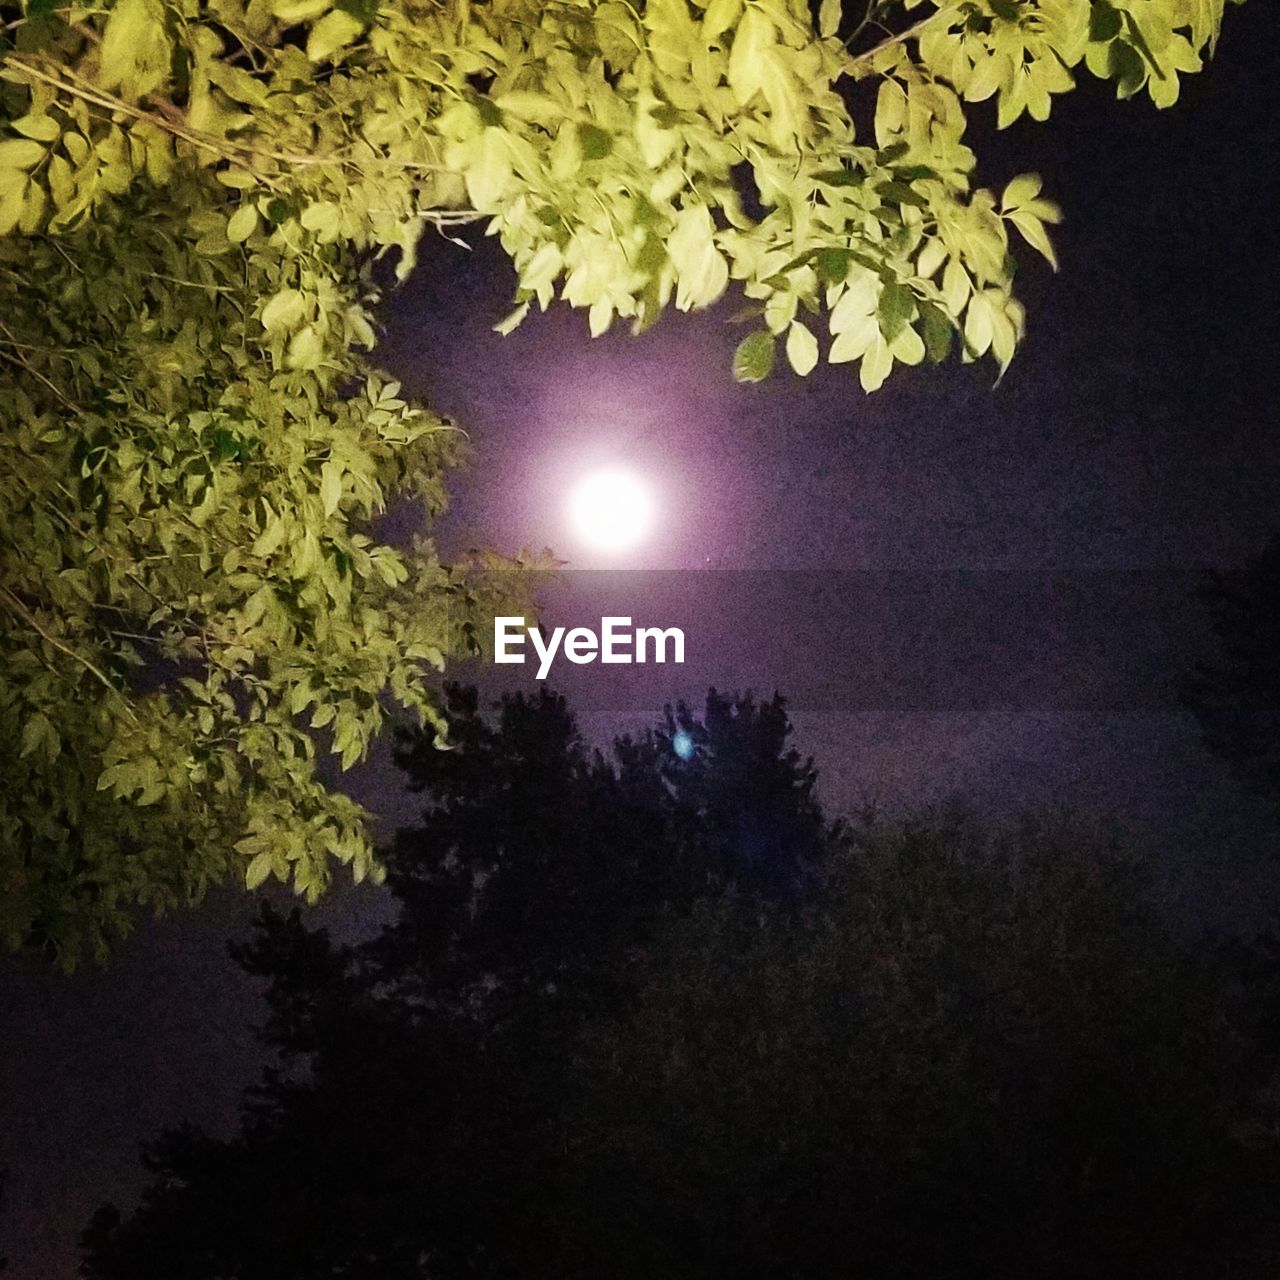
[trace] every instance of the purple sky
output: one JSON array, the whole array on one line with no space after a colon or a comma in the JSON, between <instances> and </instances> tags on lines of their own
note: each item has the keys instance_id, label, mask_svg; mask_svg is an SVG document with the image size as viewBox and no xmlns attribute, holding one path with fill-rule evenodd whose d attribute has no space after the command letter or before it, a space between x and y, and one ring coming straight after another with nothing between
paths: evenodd
<instances>
[{"instance_id":1,"label":"purple sky","mask_svg":"<svg viewBox=\"0 0 1280 1280\"><path fill-rule=\"evenodd\" d=\"M1198 637L1184 590L1194 569L1241 559L1274 527L1280 472L1274 369L1280 335L1274 299L1280 248L1275 49L1265 3L1230 11L1218 61L1167 114L1090 89L1060 103L1049 126L1020 126L978 146L987 182L1036 168L1067 211L1057 279L1023 255L1031 338L998 390L989 367L902 371L868 399L847 366L745 388L731 382L728 355L742 331L724 323L732 304L706 316L671 316L645 336L587 340L585 315L556 309L503 340L489 330L507 309L511 280L491 243L468 254L445 242L390 306L383 362L471 430L476 458L441 534L445 547L563 544L566 485L588 458L635 467L662 489L665 520L629 576L574 574L546 600L551 622L594 624L605 610L688 628L689 662L684 668L579 668L558 679L594 737L649 721L674 696L699 697L709 683L791 694L800 747L817 755L826 797L838 807L868 794L894 804L959 790L1002 809L1055 799L1114 812L1160 857L1178 901L1207 920L1239 918L1247 902L1280 901L1265 853L1277 839L1169 699L1170 674ZM245 1025L261 1015L251 986L225 957L223 939L242 930L252 904L231 894L198 913L139 929L109 972L61 979L24 960L0 960L0 1167L11 1168L0 1238L14 1280L64 1280L74 1273L74 1236L93 1207L110 1196L126 1203L140 1183L135 1144L181 1118L227 1126L256 1060ZM411 812L383 758L355 782L392 819ZM322 909L325 918L352 932L378 911L372 895L345 890Z\"/></svg>"}]
</instances>

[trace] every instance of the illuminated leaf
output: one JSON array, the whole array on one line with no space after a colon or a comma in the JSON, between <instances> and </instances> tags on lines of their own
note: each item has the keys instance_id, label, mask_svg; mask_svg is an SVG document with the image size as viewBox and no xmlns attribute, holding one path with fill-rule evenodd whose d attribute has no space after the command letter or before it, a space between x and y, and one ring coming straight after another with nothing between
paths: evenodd
<instances>
[{"instance_id":1,"label":"illuminated leaf","mask_svg":"<svg viewBox=\"0 0 1280 1280\"><path fill-rule=\"evenodd\" d=\"M669 310L711 306L733 286L753 321L733 360L737 377L767 377L780 342L798 375L815 369L824 324L830 363L857 363L861 386L876 389L898 365L945 358L959 329L963 356L1009 365L1025 327L1012 285L1023 242L1054 261L1047 231L1061 215L1029 174L995 193L979 186L967 104L993 99L995 124L1045 117L1082 68L1166 106L1214 47L1223 0L1005 0L849 8L760 0L379 6L375 0L117 1L74 7L34 0L13 7L0 38L0 312L10 355L0 379L0 435L10 487L0 571L48 620L65 652L17 627L0 668L0 713L15 729L7 762L0 883L7 886L0 925L6 939L53 928L63 949L102 948L140 903L171 906L245 873L287 877L309 898L324 886L335 850L359 873L374 866L365 815L316 771L317 732L332 733L344 764L362 758L391 705L444 731L419 666L475 649L469 570L379 543L373 521L394 501L440 509L459 431L376 371L376 291L412 273L420 246L489 234L515 266L515 296L500 332L557 299L584 310L593 335L624 321L641 332ZM136 666L153 643L179 675L144 690ZM866 15L883 28L838 41ZM66 868L93 866L93 894Z\"/></svg>"},{"instance_id":2,"label":"illuminated leaf","mask_svg":"<svg viewBox=\"0 0 1280 1280\"><path fill-rule=\"evenodd\" d=\"M790 324L786 344L786 353L792 369L801 376L806 376L817 364L819 352L816 337L803 323L797 321Z\"/></svg>"},{"instance_id":3,"label":"illuminated leaf","mask_svg":"<svg viewBox=\"0 0 1280 1280\"><path fill-rule=\"evenodd\" d=\"M306 50L308 58L314 62L325 60L349 44L362 32L364 24L360 19L341 9L334 9L326 14L312 27L308 37Z\"/></svg>"},{"instance_id":4,"label":"illuminated leaf","mask_svg":"<svg viewBox=\"0 0 1280 1280\"><path fill-rule=\"evenodd\" d=\"M10 127L24 137L46 143L56 141L61 131L56 121L47 115L34 114L25 116L10 122Z\"/></svg>"},{"instance_id":5,"label":"illuminated leaf","mask_svg":"<svg viewBox=\"0 0 1280 1280\"><path fill-rule=\"evenodd\" d=\"M243 205L233 214L228 223L226 235L232 243L241 243L250 236L256 227L258 216L256 208L251 205Z\"/></svg>"},{"instance_id":6,"label":"illuminated leaf","mask_svg":"<svg viewBox=\"0 0 1280 1280\"><path fill-rule=\"evenodd\" d=\"M342 489L342 472L340 467L332 461L324 464L322 471L322 476L320 490L324 513L326 517L333 515L337 509L341 499Z\"/></svg>"},{"instance_id":7,"label":"illuminated leaf","mask_svg":"<svg viewBox=\"0 0 1280 1280\"><path fill-rule=\"evenodd\" d=\"M0 169L27 170L44 160L48 149L36 141L24 139L8 139L0 142Z\"/></svg>"},{"instance_id":8,"label":"illuminated leaf","mask_svg":"<svg viewBox=\"0 0 1280 1280\"><path fill-rule=\"evenodd\" d=\"M261 318L263 326L268 330L283 329L291 329L301 320L306 310L306 298L300 290L291 288L282 290L271 298L263 309Z\"/></svg>"}]
</instances>

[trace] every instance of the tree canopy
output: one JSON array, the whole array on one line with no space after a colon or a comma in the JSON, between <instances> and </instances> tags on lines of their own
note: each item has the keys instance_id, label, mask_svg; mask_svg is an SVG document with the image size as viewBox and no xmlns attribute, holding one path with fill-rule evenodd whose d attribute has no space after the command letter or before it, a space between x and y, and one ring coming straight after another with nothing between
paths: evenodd
<instances>
[{"instance_id":1,"label":"tree canopy","mask_svg":"<svg viewBox=\"0 0 1280 1280\"><path fill-rule=\"evenodd\" d=\"M815 800L813 767L790 750L784 706L711 694L702 716L683 711L602 757L584 747L565 703L552 696L507 699L493 718L460 690L447 707L470 751L440 754L423 738L401 757L426 798L421 824L402 832L386 856L393 917L376 938L351 948L270 910L239 960L268 983L264 1043L279 1056L247 1099L241 1131L224 1141L187 1127L165 1135L149 1153L153 1179L136 1211L101 1210L86 1236L86 1276L107 1280L553 1278L892 1277L901 1280L1123 1280L1273 1276L1280 1253L1272 1209L1280 1175L1274 1120L1275 1005L1252 1007L1220 955L1172 926L1152 903L1142 865L1098 830L1057 817L1003 828L961 811L831 824ZM686 761L671 746L678 727L696 744Z\"/></svg>"},{"instance_id":2,"label":"tree canopy","mask_svg":"<svg viewBox=\"0 0 1280 1280\"><path fill-rule=\"evenodd\" d=\"M968 105L994 99L999 123L1045 115L1082 67L1164 107L1215 44L1225 0L894 0L862 6L780 0L598 2L377 0L27 0L0 8L0 381L0 712L13 731L0 746L0 933L8 943L47 942L68 962L125 926L135 905L181 903L237 872L252 886L273 875L312 897L327 884L334 858L363 875L375 868L363 812L316 773L317 744L353 765L393 706L444 732L432 671L474 641L467 625L481 585L425 542L410 550L386 545L371 522L394 499L438 508L459 441L453 425L405 399L373 362L379 257L408 274L425 230L478 221L502 242L519 275L516 309L502 327L556 298L588 310L590 332L713 303L733 282L761 318L734 357L740 379L766 377L779 347L801 375L820 359L857 363L863 388L878 388L894 367L959 353L1008 365L1023 330L1010 252L1018 236L1053 260L1045 227L1059 216L1030 173L994 193L979 186L965 133Z\"/></svg>"}]
</instances>

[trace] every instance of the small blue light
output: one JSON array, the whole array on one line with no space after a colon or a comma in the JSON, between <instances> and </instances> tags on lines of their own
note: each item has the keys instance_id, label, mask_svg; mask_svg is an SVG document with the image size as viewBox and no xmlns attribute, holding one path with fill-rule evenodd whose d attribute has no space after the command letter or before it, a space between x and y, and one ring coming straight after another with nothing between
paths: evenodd
<instances>
[{"instance_id":1,"label":"small blue light","mask_svg":"<svg viewBox=\"0 0 1280 1280\"><path fill-rule=\"evenodd\" d=\"M694 743L690 734L682 729L673 734L672 743L672 748L675 754L682 760L689 760L694 755Z\"/></svg>"}]
</instances>

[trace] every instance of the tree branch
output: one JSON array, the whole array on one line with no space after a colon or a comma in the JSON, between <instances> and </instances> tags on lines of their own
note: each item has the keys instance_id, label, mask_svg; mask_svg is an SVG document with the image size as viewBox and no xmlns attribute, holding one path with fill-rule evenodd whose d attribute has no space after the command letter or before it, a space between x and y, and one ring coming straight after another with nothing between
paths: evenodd
<instances>
[{"instance_id":1,"label":"tree branch","mask_svg":"<svg viewBox=\"0 0 1280 1280\"><path fill-rule=\"evenodd\" d=\"M919 36L922 30L938 19L943 10L936 10L900 32L889 36L868 49L850 57L846 64L846 69L872 62L881 52Z\"/></svg>"},{"instance_id":2,"label":"tree branch","mask_svg":"<svg viewBox=\"0 0 1280 1280\"><path fill-rule=\"evenodd\" d=\"M45 385L65 408L77 414L84 412L76 403L72 401L45 375L20 356L12 354L4 350L0 350L0 358L25 371ZM3 332L8 333L7 329Z\"/></svg>"},{"instance_id":3,"label":"tree branch","mask_svg":"<svg viewBox=\"0 0 1280 1280\"><path fill-rule=\"evenodd\" d=\"M94 663L62 642L43 628L35 617L7 586L0 585L0 596L8 605L11 611L24 621L52 646L73 659L91 673L112 693L121 700L127 713L134 723L138 723L138 718L120 691Z\"/></svg>"},{"instance_id":4,"label":"tree branch","mask_svg":"<svg viewBox=\"0 0 1280 1280\"><path fill-rule=\"evenodd\" d=\"M151 99L156 110L147 110L133 105L96 87L65 66L54 64L63 75L51 74L37 65L38 60L48 65L48 60L17 53L9 53L7 59L40 82L104 109L122 113L152 125L252 172L268 187L275 187L274 179L253 166L252 159L270 159L291 167L316 167L329 165L364 173L357 165L339 156L284 152L254 144L242 143L196 130L186 123L186 115L176 104L161 98ZM418 162L394 161L398 167L406 170L439 171L440 165Z\"/></svg>"}]
</instances>

